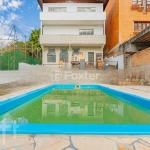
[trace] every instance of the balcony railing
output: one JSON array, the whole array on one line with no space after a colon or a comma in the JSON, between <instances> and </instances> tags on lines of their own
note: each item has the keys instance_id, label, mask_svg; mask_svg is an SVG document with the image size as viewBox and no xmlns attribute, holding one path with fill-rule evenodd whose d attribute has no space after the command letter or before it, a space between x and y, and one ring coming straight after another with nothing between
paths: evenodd
<instances>
[{"instance_id":1,"label":"balcony railing","mask_svg":"<svg viewBox=\"0 0 150 150\"><path fill-rule=\"evenodd\" d=\"M136 4L132 4L131 9L132 10L137 10L139 12L143 12L144 10L144 6L140 4L134 3ZM150 12L150 4L147 4L146 9L147 12Z\"/></svg>"}]
</instances>

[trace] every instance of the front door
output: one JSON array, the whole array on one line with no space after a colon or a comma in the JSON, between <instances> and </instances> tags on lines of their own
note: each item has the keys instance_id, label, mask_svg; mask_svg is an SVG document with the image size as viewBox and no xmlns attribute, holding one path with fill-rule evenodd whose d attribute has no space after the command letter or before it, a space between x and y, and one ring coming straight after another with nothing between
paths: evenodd
<instances>
[{"instance_id":1,"label":"front door","mask_svg":"<svg viewBox=\"0 0 150 150\"><path fill-rule=\"evenodd\" d=\"M94 64L94 52L88 52L88 63L93 64Z\"/></svg>"}]
</instances>

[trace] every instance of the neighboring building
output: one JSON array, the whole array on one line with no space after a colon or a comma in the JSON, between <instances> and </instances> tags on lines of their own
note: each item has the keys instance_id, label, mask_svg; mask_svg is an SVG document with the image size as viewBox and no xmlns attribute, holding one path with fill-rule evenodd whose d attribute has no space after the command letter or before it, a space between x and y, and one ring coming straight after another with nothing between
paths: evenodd
<instances>
[{"instance_id":1,"label":"neighboring building","mask_svg":"<svg viewBox=\"0 0 150 150\"><path fill-rule=\"evenodd\" d=\"M42 1L38 0L39 3L43 11L40 14L41 25L41 29L40 42L42 47L43 53L43 65L47 64L59 64L60 61L67 61L71 63L73 56L80 54L82 54L86 62L95 62L97 57L101 57L103 60L103 48L106 42L105 30L105 26L106 14L103 10L107 4L108 0L98 0L77 1L70 2L72 1L62 1L52 0L54 1L48 0L44 0Z\"/></svg>"},{"instance_id":2,"label":"neighboring building","mask_svg":"<svg viewBox=\"0 0 150 150\"><path fill-rule=\"evenodd\" d=\"M146 44L149 42L145 40L147 38L145 37L142 42L142 40L136 44L136 41L130 41L127 43L123 43L133 37L136 37L137 34L146 28L150 26L150 0L109 0L109 1L105 9L106 14L106 44L104 48L104 54L105 60L114 61L112 60L118 61L120 69L128 68L131 67L131 55L138 51L148 47L150 47L150 44ZM140 36L144 36L145 33L148 34L149 30L145 30L146 32L141 34Z\"/></svg>"}]
</instances>

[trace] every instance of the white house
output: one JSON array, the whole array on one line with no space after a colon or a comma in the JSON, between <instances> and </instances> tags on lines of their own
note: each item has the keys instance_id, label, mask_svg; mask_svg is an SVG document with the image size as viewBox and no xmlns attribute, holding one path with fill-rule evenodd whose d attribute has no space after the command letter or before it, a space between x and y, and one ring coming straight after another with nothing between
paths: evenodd
<instances>
[{"instance_id":1,"label":"white house","mask_svg":"<svg viewBox=\"0 0 150 150\"><path fill-rule=\"evenodd\" d=\"M106 14L103 10L103 3L74 3L70 1L65 2L61 3L53 3L49 0L44 3L43 1L38 1L43 11L40 14L41 28L40 43L42 47L43 53L42 58L43 56L43 65L54 64L59 64L62 60L70 63L73 61L74 57L80 54L87 64L91 63L95 64L97 58L99 57L103 60L103 48L105 44L106 40L105 31L105 26ZM78 62L80 60L77 58Z\"/></svg>"}]
</instances>

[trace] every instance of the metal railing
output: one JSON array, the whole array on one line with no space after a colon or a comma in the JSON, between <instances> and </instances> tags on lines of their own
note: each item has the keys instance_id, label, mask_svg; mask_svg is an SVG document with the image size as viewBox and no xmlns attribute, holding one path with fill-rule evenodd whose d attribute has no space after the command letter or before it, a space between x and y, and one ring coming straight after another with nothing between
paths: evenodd
<instances>
[{"instance_id":1,"label":"metal railing","mask_svg":"<svg viewBox=\"0 0 150 150\"><path fill-rule=\"evenodd\" d=\"M104 70L107 69L111 70L118 69L118 62L116 61L103 61L99 62L102 64L98 65L98 62L94 61L95 62L85 62L84 67L82 65L82 69L81 69L80 62L81 61L65 61L61 64L58 63L52 64L53 63L49 64L43 64L43 66L50 66L48 67L59 69L59 68L65 70L71 70L75 69L83 70L92 70L90 69L94 70L93 69L97 70L102 69Z\"/></svg>"}]
</instances>

